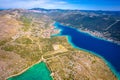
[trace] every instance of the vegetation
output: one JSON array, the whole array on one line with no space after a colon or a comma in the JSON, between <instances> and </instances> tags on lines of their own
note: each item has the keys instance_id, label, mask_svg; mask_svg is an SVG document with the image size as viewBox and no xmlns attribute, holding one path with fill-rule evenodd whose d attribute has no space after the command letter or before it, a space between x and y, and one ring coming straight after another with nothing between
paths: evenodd
<instances>
[{"instance_id":1,"label":"vegetation","mask_svg":"<svg viewBox=\"0 0 120 80\"><path fill-rule=\"evenodd\" d=\"M32 44L32 40L31 39L24 36L20 37L22 38L17 38L16 41L17 43L24 44Z\"/></svg>"},{"instance_id":2,"label":"vegetation","mask_svg":"<svg viewBox=\"0 0 120 80\"><path fill-rule=\"evenodd\" d=\"M4 45L7 41L5 40L0 40L0 46Z\"/></svg>"},{"instance_id":3,"label":"vegetation","mask_svg":"<svg viewBox=\"0 0 120 80\"><path fill-rule=\"evenodd\" d=\"M120 35L119 35L120 33L118 32L120 29L119 30L120 21L117 20L120 20L120 11L113 12L113 11L108 12L106 11L86 11L82 10L84 11L69 11L71 12L67 11L66 12L64 11L62 12L58 11L50 13L47 14L51 17L52 17L52 19L56 21L65 24L63 25L68 25L72 27L84 30L92 31L94 31L92 32L97 31L103 34L103 36L107 38L111 38L116 41L120 41ZM106 30L110 25L112 25L112 27L110 29ZM113 24L116 22L117 21L119 22L114 25L111 24Z\"/></svg>"},{"instance_id":4,"label":"vegetation","mask_svg":"<svg viewBox=\"0 0 120 80\"><path fill-rule=\"evenodd\" d=\"M52 17L53 18L54 17L54 20L58 21L62 20L60 21L65 24L68 22L71 26L73 24L77 29L79 26L79 22L85 26L90 26L90 28L95 28L91 26L94 25L94 26L100 22L101 23L103 22L101 17L98 17L101 19L99 19L96 17L90 17L87 15L71 14L70 15L68 10L68 14L65 14L66 16L61 15L62 11L61 11L59 15L58 14L56 10L54 14L51 12L53 15L54 16L49 15L46 12L45 14L41 13L37 13L31 12L31 13L22 11L24 12L21 13L19 10L18 14L18 16L20 12L20 16L21 16L19 20L20 21L24 24L23 25L19 24L19 25L24 27L21 28L20 26L20 29L16 32L18 33L12 36L12 37L16 37L12 40L0 40L0 48L3 50L0 50L0 67L3 67L3 69L1 68L0 76L0 80L5 80L5 78L12 74L15 74L20 72L24 69L32 65L41 59L42 56L45 60L49 68L54 74L54 80L59 80L57 79L66 80L77 80L81 79L85 80L89 79L92 80L100 78L98 79L112 80L116 80L115 76L113 75L109 69L104 63L104 62L97 57L93 55L91 57L90 53L84 52L85 51L80 51L71 47L69 43L68 45L66 38L64 37L53 37L49 38L52 33L54 33L51 28L50 26L52 20L48 20ZM88 22L90 24L85 24L87 21L88 20L91 22ZM15 15L14 17L10 17L13 18L15 18L16 21ZM33 20L32 20L34 17L34 23ZM96 19L98 22L96 22L95 23ZM9 64L4 64L4 63L8 63ZM94 23L96 24L92 24L94 21ZM14 14L10 15L13 16ZM77 20L78 17L78 22ZM8 53L10 54L5 54ZM76 26L77 24L77 28ZM94 79L93 77L94 75Z\"/></svg>"},{"instance_id":5,"label":"vegetation","mask_svg":"<svg viewBox=\"0 0 120 80\"><path fill-rule=\"evenodd\" d=\"M20 18L23 23L24 28L23 26L22 29L24 31L28 31L30 29L31 23L32 22L31 19L28 18L24 16L23 16Z\"/></svg>"},{"instance_id":6,"label":"vegetation","mask_svg":"<svg viewBox=\"0 0 120 80\"><path fill-rule=\"evenodd\" d=\"M13 51L14 50L14 46L10 45L8 45L1 48L2 49L6 51Z\"/></svg>"},{"instance_id":7,"label":"vegetation","mask_svg":"<svg viewBox=\"0 0 120 80\"><path fill-rule=\"evenodd\" d=\"M6 39L0 40L0 46L3 46L4 45L12 39L10 38Z\"/></svg>"}]
</instances>

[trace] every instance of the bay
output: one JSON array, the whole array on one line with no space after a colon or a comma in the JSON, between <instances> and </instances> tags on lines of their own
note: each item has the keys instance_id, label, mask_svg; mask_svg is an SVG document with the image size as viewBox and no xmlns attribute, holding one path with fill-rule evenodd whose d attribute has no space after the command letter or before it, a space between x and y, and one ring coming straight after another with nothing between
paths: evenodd
<instances>
[{"instance_id":1,"label":"bay","mask_svg":"<svg viewBox=\"0 0 120 80\"><path fill-rule=\"evenodd\" d=\"M104 60L107 65L108 65L111 70L118 78L120 80L120 45L114 43L103 39L98 38L89 34L76 29L69 26L65 26L60 24L59 22L55 22L54 25L55 29L58 29L60 32L57 34L51 35L54 36L66 36L68 40L69 43L75 48L77 48L81 50L86 50L84 51L90 52L95 55L99 57Z\"/></svg>"},{"instance_id":2,"label":"bay","mask_svg":"<svg viewBox=\"0 0 120 80\"><path fill-rule=\"evenodd\" d=\"M27 70L22 73L21 74L12 76L7 79L8 80L52 80L54 79L50 76L51 72L50 71L47 67L47 66L44 62L40 62L36 64L35 64L27 69Z\"/></svg>"}]
</instances>

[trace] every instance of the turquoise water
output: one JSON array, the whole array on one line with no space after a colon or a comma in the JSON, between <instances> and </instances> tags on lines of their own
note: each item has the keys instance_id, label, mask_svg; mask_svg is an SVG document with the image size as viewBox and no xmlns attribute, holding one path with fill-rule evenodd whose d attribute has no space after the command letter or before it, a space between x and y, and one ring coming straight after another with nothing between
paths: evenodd
<instances>
[{"instance_id":1,"label":"turquoise water","mask_svg":"<svg viewBox=\"0 0 120 80\"><path fill-rule=\"evenodd\" d=\"M120 61L119 63L120 59L120 45L118 45L116 44L102 39L92 36L91 35L77 30L77 29L67 26L61 25L60 23L56 22L54 25L55 29L60 29L60 33L53 35L54 36L66 36L67 38L69 43L75 48L77 48L81 50L81 49L89 52L93 52L91 53L93 54L101 58L102 58L112 71L118 78L120 80Z\"/></svg>"},{"instance_id":2,"label":"turquoise water","mask_svg":"<svg viewBox=\"0 0 120 80\"><path fill-rule=\"evenodd\" d=\"M24 72L18 75L14 76L11 77L6 80L53 80L51 76L50 75L51 73L47 67L47 65L43 62L39 62L41 63L38 63L34 65L28 69Z\"/></svg>"}]
</instances>

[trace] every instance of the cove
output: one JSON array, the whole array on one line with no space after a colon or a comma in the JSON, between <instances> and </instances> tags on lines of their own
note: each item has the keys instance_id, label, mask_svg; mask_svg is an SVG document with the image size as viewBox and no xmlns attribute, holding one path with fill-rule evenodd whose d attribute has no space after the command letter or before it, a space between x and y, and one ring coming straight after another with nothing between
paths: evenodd
<instances>
[{"instance_id":1,"label":"cove","mask_svg":"<svg viewBox=\"0 0 120 80\"><path fill-rule=\"evenodd\" d=\"M61 31L57 34L51 35L54 36L66 36L68 40L69 43L75 48L77 48L81 50L81 49L86 51L93 52L91 53L103 59L107 65L108 65L111 70L116 76L118 79L119 80L120 80L120 45L110 42L106 40L101 39L93 36L89 34L78 30L69 26L65 26L60 24L61 23L55 22L54 24L54 28L57 29L58 29Z\"/></svg>"},{"instance_id":2,"label":"cove","mask_svg":"<svg viewBox=\"0 0 120 80\"><path fill-rule=\"evenodd\" d=\"M24 72L18 75L14 76L8 78L7 80L53 80L51 76L50 75L51 73L47 67L47 66L44 62L40 62L36 64L35 64L29 68Z\"/></svg>"}]
</instances>

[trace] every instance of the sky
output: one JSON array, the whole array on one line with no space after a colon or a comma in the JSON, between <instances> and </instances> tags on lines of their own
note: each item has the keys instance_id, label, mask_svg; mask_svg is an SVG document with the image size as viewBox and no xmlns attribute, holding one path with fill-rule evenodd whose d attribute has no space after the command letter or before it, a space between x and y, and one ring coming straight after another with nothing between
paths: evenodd
<instances>
[{"instance_id":1,"label":"sky","mask_svg":"<svg viewBox=\"0 0 120 80\"><path fill-rule=\"evenodd\" d=\"M17 8L31 9L32 8L39 8L54 9L72 9L87 10L109 10L116 11L120 11L120 0L0 0L0 8L2 9Z\"/></svg>"}]
</instances>

